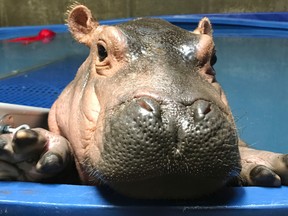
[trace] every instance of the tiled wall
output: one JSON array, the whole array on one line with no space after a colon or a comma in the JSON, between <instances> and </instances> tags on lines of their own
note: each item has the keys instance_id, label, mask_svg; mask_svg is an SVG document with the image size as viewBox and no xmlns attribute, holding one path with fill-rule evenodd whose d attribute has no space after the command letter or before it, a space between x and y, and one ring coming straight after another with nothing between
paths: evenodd
<instances>
[{"instance_id":1,"label":"tiled wall","mask_svg":"<svg viewBox=\"0 0 288 216\"><path fill-rule=\"evenodd\" d=\"M97 19L110 19L126 17L146 16L153 15L171 14L216 13L239 12L253 12L288 11L288 0L78 0L90 7ZM74 0L0 0L0 26L10 26L33 25L54 24L65 23L65 13L68 6L75 2Z\"/></svg>"}]
</instances>

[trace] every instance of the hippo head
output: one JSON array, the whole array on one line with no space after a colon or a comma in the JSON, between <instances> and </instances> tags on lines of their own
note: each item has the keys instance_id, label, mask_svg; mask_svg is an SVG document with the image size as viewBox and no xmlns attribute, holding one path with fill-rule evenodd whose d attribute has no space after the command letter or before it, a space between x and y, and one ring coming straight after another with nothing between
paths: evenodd
<instances>
[{"instance_id":1,"label":"hippo head","mask_svg":"<svg viewBox=\"0 0 288 216\"><path fill-rule=\"evenodd\" d=\"M64 91L56 103L67 106L67 110L62 115L68 115L70 109L69 117L57 117L60 130L70 141L75 154L77 168L83 181L90 184L104 183L119 192L133 197L148 198L194 198L213 192L224 185L232 178L238 175L241 169L238 145L238 138L234 121L225 96L220 86L216 81L213 66L216 60L211 24L207 18L203 18L196 29L192 32L184 30L160 19L144 18L134 20L114 26L101 26L94 20L89 9L82 5L77 5L69 12L68 23L71 33L77 40L90 48L90 54L79 70L75 78Z\"/></svg>"}]
</instances>

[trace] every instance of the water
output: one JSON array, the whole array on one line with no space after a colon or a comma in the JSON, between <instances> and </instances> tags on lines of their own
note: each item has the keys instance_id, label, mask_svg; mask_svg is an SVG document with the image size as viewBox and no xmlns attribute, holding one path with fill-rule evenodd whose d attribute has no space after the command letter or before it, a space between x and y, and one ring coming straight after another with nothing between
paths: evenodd
<instances>
[{"instance_id":1,"label":"water","mask_svg":"<svg viewBox=\"0 0 288 216\"><path fill-rule=\"evenodd\" d=\"M47 65L63 59L69 56L78 55L82 55L87 53L87 47L83 46L78 43L71 37L69 33L58 33L52 42L45 44L41 42L37 42L26 45L19 43L10 43L3 41L5 40L0 41L0 78L1 78L33 70L45 65Z\"/></svg>"},{"instance_id":2,"label":"water","mask_svg":"<svg viewBox=\"0 0 288 216\"><path fill-rule=\"evenodd\" d=\"M272 38L216 38L217 53L218 61L215 67L218 79L226 93L236 120L240 136L251 145L256 148L275 151L279 152L288 153L288 128L287 124L288 118L288 114L287 110L288 104L288 64L287 60L288 52L288 39Z\"/></svg>"},{"instance_id":3,"label":"water","mask_svg":"<svg viewBox=\"0 0 288 216\"><path fill-rule=\"evenodd\" d=\"M221 83L226 93L236 120L240 136L251 145L255 148L274 151L288 153L288 128L287 124L288 118L287 110L288 104L288 65L287 61L288 51L288 39L282 38L258 38L216 37L215 41L217 49L218 62L215 66L218 81ZM26 105L42 106L40 98L50 97L50 102L43 107L49 107L66 84L72 79L80 65L86 57L88 50L85 46L77 44L68 34L62 33L57 35L53 42L44 45L40 42L27 45L4 43L0 43L0 77L5 77L17 74L23 74L23 76L17 76L12 78L0 80L0 91L5 92L0 97L1 102L19 103ZM25 99L25 90L30 89L29 84L35 81L37 76L43 78L39 84L39 88L43 86L47 89L40 90L34 85L32 90L27 91L27 97L32 97L32 93L36 95L38 99L30 103L28 99ZM16 96L8 97L8 92L13 87ZM15 85L13 79L19 79ZM17 98L20 93L22 101ZM22 85L18 84L20 79ZM49 94L53 90L53 94ZM29 71L30 73L23 73Z\"/></svg>"}]
</instances>

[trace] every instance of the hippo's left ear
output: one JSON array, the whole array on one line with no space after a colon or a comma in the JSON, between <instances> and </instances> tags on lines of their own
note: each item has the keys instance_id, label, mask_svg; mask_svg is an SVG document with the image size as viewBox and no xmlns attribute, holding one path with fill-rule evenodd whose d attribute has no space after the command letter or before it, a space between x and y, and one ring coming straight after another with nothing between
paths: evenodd
<instances>
[{"instance_id":1,"label":"hippo's left ear","mask_svg":"<svg viewBox=\"0 0 288 216\"><path fill-rule=\"evenodd\" d=\"M68 17L67 21L69 28L70 31L76 40L89 46L92 38L91 39L91 34L95 28L96 29L99 25L99 23L95 21L90 10L85 6L83 5L75 5L70 8L72 9L68 11Z\"/></svg>"},{"instance_id":2,"label":"hippo's left ear","mask_svg":"<svg viewBox=\"0 0 288 216\"><path fill-rule=\"evenodd\" d=\"M210 36L212 36L213 32L212 26L210 20L206 17L205 17L201 19L199 23L197 28L193 31L193 33L200 34L206 34Z\"/></svg>"}]
</instances>

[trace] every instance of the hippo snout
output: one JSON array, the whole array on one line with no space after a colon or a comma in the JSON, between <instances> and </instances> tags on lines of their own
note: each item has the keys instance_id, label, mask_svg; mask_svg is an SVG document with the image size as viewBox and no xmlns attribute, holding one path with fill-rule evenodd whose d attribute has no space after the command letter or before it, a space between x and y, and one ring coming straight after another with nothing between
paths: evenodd
<instances>
[{"instance_id":1,"label":"hippo snout","mask_svg":"<svg viewBox=\"0 0 288 216\"><path fill-rule=\"evenodd\" d=\"M151 197L151 189L155 186L153 197L162 197L189 196L193 194L200 195L195 192L200 185L204 185L209 192L223 185L232 177L238 175L240 169L236 130L234 124L229 121L225 113L216 105L201 98L188 105L167 100L159 101L153 98L144 96L132 99L107 112L103 140L103 150L101 154L101 160L96 164L97 176L104 182L120 191L132 193L128 195L145 197L148 188L144 189L146 184L149 189ZM205 190L201 189L201 193L205 193ZM178 193L172 193L175 189Z\"/></svg>"}]
</instances>

